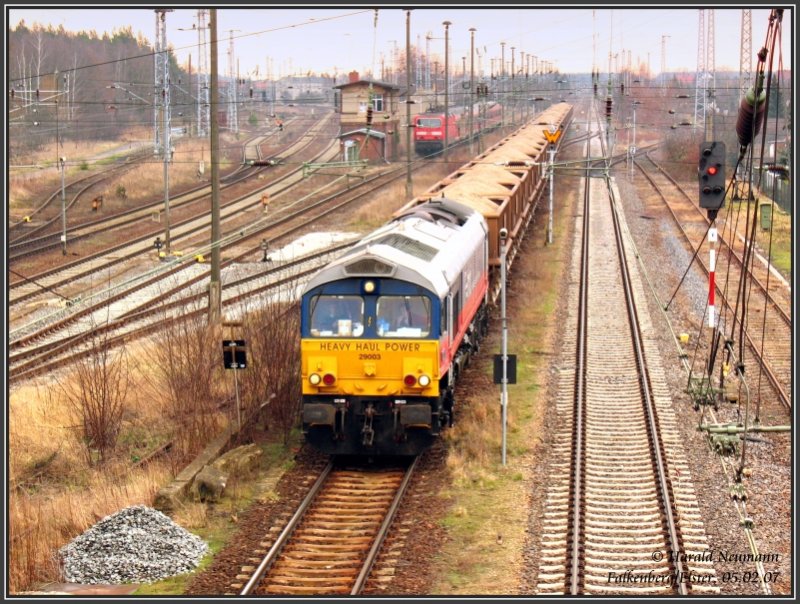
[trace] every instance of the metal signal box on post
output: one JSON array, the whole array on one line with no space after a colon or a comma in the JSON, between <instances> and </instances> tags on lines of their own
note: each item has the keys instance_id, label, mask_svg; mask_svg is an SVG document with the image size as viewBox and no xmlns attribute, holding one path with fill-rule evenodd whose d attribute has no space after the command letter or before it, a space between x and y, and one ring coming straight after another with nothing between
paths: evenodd
<instances>
[{"instance_id":1,"label":"metal signal box on post","mask_svg":"<svg viewBox=\"0 0 800 604\"><path fill-rule=\"evenodd\" d=\"M698 169L699 195L699 206L709 211L709 217L713 219L718 211L724 204L726 189L725 164L725 144L718 141L707 141L700 144L700 149Z\"/></svg>"}]
</instances>

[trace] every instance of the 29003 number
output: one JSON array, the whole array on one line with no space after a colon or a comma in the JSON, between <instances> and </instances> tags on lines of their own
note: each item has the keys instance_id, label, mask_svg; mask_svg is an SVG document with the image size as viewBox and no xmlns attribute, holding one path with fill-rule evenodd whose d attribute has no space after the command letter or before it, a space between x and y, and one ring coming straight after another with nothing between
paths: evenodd
<instances>
[{"instance_id":1,"label":"29003 number","mask_svg":"<svg viewBox=\"0 0 800 604\"><path fill-rule=\"evenodd\" d=\"M359 354L359 360L381 360L381 355L377 353L363 353Z\"/></svg>"}]
</instances>

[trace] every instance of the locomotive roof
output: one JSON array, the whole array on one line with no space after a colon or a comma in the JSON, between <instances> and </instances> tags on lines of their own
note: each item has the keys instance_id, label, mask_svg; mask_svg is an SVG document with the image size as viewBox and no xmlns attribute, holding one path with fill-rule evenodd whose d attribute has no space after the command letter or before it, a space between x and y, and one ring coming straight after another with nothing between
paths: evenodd
<instances>
[{"instance_id":1,"label":"locomotive roof","mask_svg":"<svg viewBox=\"0 0 800 604\"><path fill-rule=\"evenodd\" d=\"M473 238L478 228L485 232L486 226L482 216L474 210L457 202L447 199L436 199L410 208L397 215L391 221L369 234L313 276L305 287L304 293L324 283L357 276L388 277L417 284L440 295L446 294L454 277L458 262L452 259L463 259L463 237Z\"/></svg>"}]
</instances>

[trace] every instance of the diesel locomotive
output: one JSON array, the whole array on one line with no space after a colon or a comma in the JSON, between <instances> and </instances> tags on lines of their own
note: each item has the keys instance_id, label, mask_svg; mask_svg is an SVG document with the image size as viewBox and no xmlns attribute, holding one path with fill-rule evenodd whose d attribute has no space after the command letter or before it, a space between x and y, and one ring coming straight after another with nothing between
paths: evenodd
<instances>
[{"instance_id":1,"label":"diesel locomotive","mask_svg":"<svg viewBox=\"0 0 800 604\"><path fill-rule=\"evenodd\" d=\"M301 335L302 423L307 442L324 453L350 455L415 455L428 448L454 417L456 382L488 330L488 309L499 282L501 229L507 233L506 249L515 249L533 214L545 182L546 154L550 144L543 131L568 128L573 106L560 102L404 206L387 222L316 273L305 286L301 298Z\"/></svg>"}]
</instances>

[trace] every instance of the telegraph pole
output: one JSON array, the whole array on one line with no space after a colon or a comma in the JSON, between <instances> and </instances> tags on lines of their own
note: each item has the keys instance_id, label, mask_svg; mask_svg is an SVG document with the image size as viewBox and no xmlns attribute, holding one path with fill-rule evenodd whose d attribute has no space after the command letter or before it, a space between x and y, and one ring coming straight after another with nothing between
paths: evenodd
<instances>
[{"instance_id":1,"label":"telegraph pole","mask_svg":"<svg viewBox=\"0 0 800 604\"><path fill-rule=\"evenodd\" d=\"M449 142L449 27L452 23L449 21L444 21L443 24L445 28L445 110L444 141L443 158L446 163L447 157Z\"/></svg>"},{"instance_id":2,"label":"telegraph pole","mask_svg":"<svg viewBox=\"0 0 800 604\"><path fill-rule=\"evenodd\" d=\"M511 93L510 100L512 112L512 126L516 125L516 112L515 89L515 47L511 47Z\"/></svg>"},{"instance_id":3,"label":"telegraph pole","mask_svg":"<svg viewBox=\"0 0 800 604\"><path fill-rule=\"evenodd\" d=\"M469 112L470 118L469 122L470 128L470 156L474 156L473 147L474 125L474 54L474 37L476 29L475 27L469 29L471 36L470 67L470 75Z\"/></svg>"},{"instance_id":4,"label":"telegraph pole","mask_svg":"<svg viewBox=\"0 0 800 604\"><path fill-rule=\"evenodd\" d=\"M505 108L507 104L505 96L505 52L505 42L501 42L501 56L500 81L501 115L502 126L505 127Z\"/></svg>"},{"instance_id":5,"label":"telegraph pole","mask_svg":"<svg viewBox=\"0 0 800 604\"><path fill-rule=\"evenodd\" d=\"M502 330L502 355L501 404L502 426L502 450L501 455L502 465L506 466L507 420L508 392L507 386L508 382L508 363L507 344L508 336L506 306L506 273L507 239L508 233L507 229L503 228L499 231L501 250L501 256L500 260L501 270L501 308Z\"/></svg>"},{"instance_id":6,"label":"telegraph pole","mask_svg":"<svg viewBox=\"0 0 800 604\"><path fill-rule=\"evenodd\" d=\"M412 128L411 119L411 75L410 30L410 17L411 9L406 9L406 82L407 87L406 98L406 115L407 119L406 138L407 171L406 184L406 193L407 199L413 198L413 188L411 172L411 132Z\"/></svg>"},{"instance_id":7,"label":"telegraph pole","mask_svg":"<svg viewBox=\"0 0 800 604\"><path fill-rule=\"evenodd\" d=\"M229 81L229 86L228 94L229 98L228 115L228 130L238 134L238 115L237 104L238 100L237 96L238 82L237 71L234 66L234 44L233 33L241 30L235 29L230 29L229 34L228 67Z\"/></svg>"},{"instance_id":8,"label":"telegraph pole","mask_svg":"<svg viewBox=\"0 0 800 604\"><path fill-rule=\"evenodd\" d=\"M64 182L65 178L65 166L66 158L63 156L59 158L61 169L61 190L62 212L62 235L61 239L62 245L62 255L66 255L67 251L66 242L67 242L66 233L66 214L65 191L65 186Z\"/></svg>"},{"instance_id":9,"label":"telegraph pole","mask_svg":"<svg viewBox=\"0 0 800 604\"><path fill-rule=\"evenodd\" d=\"M220 197L219 174L219 150L218 103L219 98L218 79L218 53L216 8L210 8L210 33L211 43L210 47L211 69L210 90L211 96L210 100L211 108L210 116L211 176L211 194L212 212L211 235L211 272L209 286L209 323L215 325L221 322L220 254L219 244L220 236Z\"/></svg>"}]
</instances>

